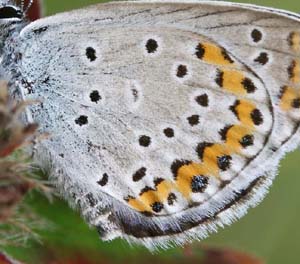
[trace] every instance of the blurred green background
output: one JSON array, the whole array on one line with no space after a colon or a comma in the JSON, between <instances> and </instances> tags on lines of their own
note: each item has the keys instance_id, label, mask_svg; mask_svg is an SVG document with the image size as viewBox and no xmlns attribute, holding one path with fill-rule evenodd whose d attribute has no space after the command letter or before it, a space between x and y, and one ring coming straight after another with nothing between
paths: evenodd
<instances>
[{"instance_id":1,"label":"blurred green background","mask_svg":"<svg viewBox=\"0 0 300 264\"><path fill-rule=\"evenodd\" d=\"M280 172L266 199L256 209L251 209L247 216L231 226L212 235L201 244L235 249L258 256L272 264L295 264L300 263L300 227L300 201L299 197L300 177L300 151L299 150L288 155L281 163ZM85 254L91 259L97 259L96 263L106 263L110 261L124 263L125 259L130 263L140 263L141 257L146 256L143 261L152 259L151 255L144 249L140 247L129 247L126 242L118 240L109 243L105 243L100 241L95 230L90 230L77 214L68 208L64 202L56 201L51 204L44 198L35 193L27 198L27 203L32 205L41 216L49 220L51 225L40 233L43 243L39 244L34 242L30 243L25 249L9 247L8 251L30 263L44 263L38 255L45 249L62 258L70 254ZM88 5L89 4L102 2L98 0L49 0L44 3L46 15ZM295 0L257 0L244 2L269 6L291 10L296 12L300 12L300 2ZM177 261L184 262L184 256L181 249L172 249L159 253L161 258L171 263Z\"/></svg>"}]
</instances>

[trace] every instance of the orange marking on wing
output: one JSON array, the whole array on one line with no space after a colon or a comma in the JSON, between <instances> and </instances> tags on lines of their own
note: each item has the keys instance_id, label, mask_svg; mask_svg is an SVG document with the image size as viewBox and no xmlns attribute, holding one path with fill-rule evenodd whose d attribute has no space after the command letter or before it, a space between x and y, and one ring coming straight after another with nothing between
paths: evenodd
<instances>
[{"instance_id":1,"label":"orange marking on wing","mask_svg":"<svg viewBox=\"0 0 300 264\"><path fill-rule=\"evenodd\" d=\"M191 182L193 177L199 175L206 175L208 174L208 170L203 165L203 164L193 162L187 165L183 165L183 166L179 168L177 175L176 181L176 185L178 190L185 198L189 199L191 192Z\"/></svg>"},{"instance_id":2,"label":"orange marking on wing","mask_svg":"<svg viewBox=\"0 0 300 264\"><path fill-rule=\"evenodd\" d=\"M139 199L135 198L129 198L128 201L127 201L130 206L136 210L142 212L150 212L152 211L150 206L149 205L142 202Z\"/></svg>"},{"instance_id":3,"label":"orange marking on wing","mask_svg":"<svg viewBox=\"0 0 300 264\"><path fill-rule=\"evenodd\" d=\"M237 111L240 122L245 126L250 127L248 128L253 128L254 126L253 119L252 121L251 115L252 111L256 109L256 107L252 102L245 100L240 100L239 106L238 104L235 109Z\"/></svg>"},{"instance_id":4,"label":"orange marking on wing","mask_svg":"<svg viewBox=\"0 0 300 264\"><path fill-rule=\"evenodd\" d=\"M289 42L293 50L298 53L299 51L300 53L300 33L298 32L293 32L290 34L289 41Z\"/></svg>"},{"instance_id":5,"label":"orange marking on wing","mask_svg":"<svg viewBox=\"0 0 300 264\"><path fill-rule=\"evenodd\" d=\"M201 47L204 51L202 58L202 60L208 63L219 65L231 65L234 63L233 61L227 53L225 49L221 47L214 44L207 42L205 42L198 45L203 47Z\"/></svg>"},{"instance_id":6,"label":"orange marking on wing","mask_svg":"<svg viewBox=\"0 0 300 264\"><path fill-rule=\"evenodd\" d=\"M244 79L245 81L245 76L242 72L234 70L224 70L219 73L223 75L218 77L222 78L222 80L219 80L222 82L221 87L234 94L239 95L245 95L248 93L247 92L243 84Z\"/></svg>"},{"instance_id":7,"label":"orange marking on wing","mask_svg":"<svg viewBox=\"0 0 300 264\"><path fill-rule=\"evenodd\" d=\"M224 145L226 144L212 144L214 145L205 148L203 155L203 165L209 170L210 174L211 175L216 176L214 177L219 178L219 170L217 158L225 155L229 155L231 154L229 149Z\"/></svg>"},{"instance_id":8,"label":"orange marking on wing","mask_svg":"<svg viewBox=\"0 0 300 264\"><path fill-rule=\"evenodd\" d=\"M170 192L175 188L174 184L169 181L165 180L162 180L162 181L158 183L155 189L150 189L142 193L139 197L135 198L129 198L127 201L130 206L136 210L142 212L153 212L151 205L155 203L156 202L164 203L167 199Z\"/></svg>"},{"instance_id":9,"label":"orange marking on wing","mask_svg":"<svg viewBox=\"0 0 300 264\"><path fill-rule=\"evenodd\" d=\"M291 82L295 84L299 84L300 82L300 64L299 60L294 60L288 70L290 75L290 78Z\"/></svg>"},{"instance_id":10,"label":"orange marking on wing","mask_svg":"<svg viewBox=\"0 0 300 264\"><path fill-rule=\"evenodd\" d=\"M139 196L139 200L144 204L150 207L150 205L154 203L154 202L158 202L162 199L158 196L160 195L154 190L150 190L146 192L145 192L141 195Z\"/></svg>"},{"instance_id":11,"label":"orange marking on wing","mask_svg":"<svg viewBox=\"0 0 300 264\"><path fill-rule=\"evenodd\" d=\"M234 125L236 126L233 126L228 130L226 138L226 146L230 149L235 153L239 153L240 152L242 147L240 143L240 141L243 137L247 135L252 134L253 130L253 129L238 125Z\"/></svg>"},{"instance_id":12,"label":"orange marking on wing","mask_svg":"<svg viewBox=\"0 0 300 264\"><path fill-rule=\"evenodd\" d=\"M280 106L282 110L287 111L291 110L293 108L293 104L294 100L298 99L299 97L299 92L295 91L297 90L291 87L286 86L282 88L282 92L281 97Z\"/></svg>"},{"instance_id":13,"label":"orange marking on wing","mask_svg":"<svg viewBox=\"0 0 300 264\"><path fill-rule=\"evenodd\" d=\"M156 187L157 191L156 192L158 196L162 202L166 200L167 200L168 196L172 189L174 189L174 184L169 181L165 180L161 181Z\"/></svg>"}]
</instances>

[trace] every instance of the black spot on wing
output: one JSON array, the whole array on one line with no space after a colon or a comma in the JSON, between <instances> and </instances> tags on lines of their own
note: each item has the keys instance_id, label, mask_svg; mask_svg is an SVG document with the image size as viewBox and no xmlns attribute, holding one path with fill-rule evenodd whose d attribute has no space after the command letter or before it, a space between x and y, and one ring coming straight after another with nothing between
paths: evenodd
<instances>
[{"instance_id":1,"label":"black spot on wing","mask_svg":"<svg viewBox=\"0 0 300 264\"><path fill-rule=\"evenodd\" d=\"M153 39L149 39L146 43L146 49L148 53L154 53L156 52L158 48L158 44L156 40Z\"/></svg>"},{"instance_id":2,"label":"black spot on wing","mask_svg":"<svg viewBox=\"0 0 300 264\"><path fill-rule=\"evenodd\" d=\"M174 135L174 130L171 128L165 128L163 131L166 137L170 138L174 137L175 133Z\"/></svg>"},{"instance_id":3,"label":"black spot on wing","mask_svg":"<svg viewBox=\"0 0 300 264\"><path fill-rule=\"evenodd\" d=\"M238 113L237 108L240 104L240 101L238 100L236 100L234 104L229 107L229 108L236 117L239 121L239 117Z\"/></svg>"},{"instance_id":4,"label":"black spot on wing","mask_svg":"<svg viewBox=\"0 0 300 264\"><path fill-rule=\"evenodd\" d=\"M188 122L191 126L195 126L199 124L199 119L200 119L199 115L193 115L187 118Z\"/></svg>"},{"instance_id":5,"label":"black spot on wing","mask_svg":"<svg viewBox=\"0 0 300 264\"><path fill-rule=\"evenodd\" d=\"M289 78L292 79L293 78L295 74L294 75L294 70L296 66L296 62L297 61L293 60L287 70L288 72Z\"/></svg>"},{"instance_id":6,"label":"black spot on wing","mask_svg":"<svg viewBox=\"0 0 300 264\"><path fill-rule=\"evenodd\" d=\"M209 99L207 94L203 94L198 96L195 98L195 100L200 106L207 107L209 104Z\"/></svg>"},{"instance_id":7,"label":"black spot on wing","mask_svg":"<svg viewBox=\"0 0 300 264\"><path fill-rule=\"evenodd\" d=\"M223 87L224 77L224 72L220 70L218 70L217 73L217 75L215 80L216 84L220 87Z\"/></svg>"},{"instance_id":8,"label":"black spot on wing","mask_svg":"<svg viewBox=\"0 0 300 264\"><path fill-rule=\"evenodd\" d=\"M132 90L131 88L131 92L133 96L134 100L134 102L137 102L138 101L139 93L137 89L133 88Z\"/></svg>"},{"instance_id":9,"label":"black spot on wing","mask_svg":"<svg viewBox=\"0 0 300 264\"><path fill-rule=\"evenodd\" d=\"M200 59L202 59L205 53L205 49L201 43L199 43L196 48L196 50L195 55Z\"/></svg>"},{"instance_id":10,"label":"black spot on wing","mask_svg":"<svg viewBox=\"0 0 300 264\"><path fill-rule=\"evenodd\" d=\"M287 86L284 86L280 88L280 93L279 91L278 98L281 99L282 99L283 96L286 92L288 88Z\"/></svg>"},{"instance_id":11,"label":"black spot on wing","mask_svg":"<svg viewBox=\"0 0 300 264\"><path fill-rule=\"evenodd\" d=\"M202 142L198 144L196 148L196 151L200 160L202 160L204 155L204 152L207 147L210 147L214 145L213 143L206 142Z\"/></svg>"},{"instance_id":12,"label":"black spot on wing","mask_svg":"<svg viewBox=\"0 0 300 264\"><path fill-rule=\"evenodd\" d=\"M79 116L76 120L75 118L75 123L80 126L87 125L88 123L88 117L84 115Z\"/></svg>"},{"instance_id":13,"label":"black spot on wing","mask_svg":"<svg viewBox=\"0 0 300 264\"><path fill-rule=\"evenodd\" d=\"M201 192L200 193L204 192L207 187L208 183L208 178L204 176L200 175L199 175L192 177L191 186L192 192L197 193Z\"/></svg>"},{"instance_id":14,"label":"black spot on wing","mask_svg":"<svg viewBox=\"0 0 300 264\"><path fill-rule=\"evenodd\" d=\"M262 124L263 122L263 117L261 111L258 109L254 109L251 113L250 115L252 120L255 125L257 125L257 126Z\"/></svg>"},{"instance_id":15,"label":"black spot on wing","mask_svg":"<svg viewBox=\"0 0 300 264\"><path fill-rule=\"evenodd\" d=\"M101 186L103 187L104 186L108 183L108 174L106 173L104 173L102 177L97 183Z\"/></svg>"},{"instance_id":16,"label":"black spot on wing","mask_svg":"<svg viewBox=\"0 0 300 264\"><path fill-rule=\"evenodd\" d=\"M248 78L244 78L243 82L242 80L242 86L243 84L244 88L247 92L248 93L254 93L256 90L257 89L252 80Z\"/></svg>"},{"instance_id":17,"label":"black spot on wing","mask_svg":"<svg viewBox=\"0 0 300 264\"><path fill-rule=\"evenodd\" d=\"M140 146L147 147L151 144L151 138L149 136L143 135L141 137L140 135L139 142Z\"/></svg>"},{"instance_id":18,"label":"black spot on wing","mask_svg":"<svg viewBox=\"0 0 300 264\"><path fill-rule=\"evenodd\" d=\"M254 29L251 33L252 40L256 43L260 42L261 41L263 36L261 31L257 29Z\"/></svg>"},{"instance_id":19,"label":"black spot on wing","mask_svg":"<svg viewBox=\"0 0 300 264\"><path fill-rule=\"evenodd\" d=\"M151 206L153 211L156 213L157 213L161 212L164 207L162 203L160 202L154 202Z\"/></svg>"},{"instance_id":20,"label":"black spot on wing","mask_svg":"<svg viewBox=\"0 0 300 264\"><path fill-rule=\"evenodd\" d=\"M174 203L175 201L176 203L177 198L175 194L174 193L170 193L168 196L167 200L168 204L169 205L173 205Z\"/></svg>"},{"instance_id":21,"label":"black spot on wing","mask_svg":"<svg viewBox=\"0 0 300 264\"><path fill-rule=\"evenodd\" d=\"M254 61L262 65L266 65L268 63L269 59L269 57L267 53L265 52L261 52L258 57L254 59Z\"/></svg>"},{"instance_id":22,"label":"black spot on wing","mask_svg":"<svg viewBox=\"0 0 300 264\"><path fill-rule=\"evenodd\" d=\"M241 146L244 148L249 147L247 146L252 146L254 143L254 136L252 135L245 135L245 137L244 135L240 141Z\"/></svg>"},{"instance_id":23,"label":"black spot on wing","mask_svg":"<svg viewBox=\"0 0 300 264\"><path fill-rule=\"evenodd\" d=\"M148 186L145 186L140 192L139 196L140 194L140 196L147 192L152 191L156 191L154 189Z\"/></svg>"},{"instance_id":24,"label":"black spot on wing","mask_svg":"<svg viewBox=\"0 0 300 264\"><path fill-rule=\"evenodd\" d=\"M164 178L157 178L154 180L154 184L156 188L160 183L161 183L166 180L162 179Z\"/></svg>"},{"instance_id":25,"label":"black spot on wing","mask_svg":"<svg viewBox=\"0 0 300 264\"><path fill-rule=\"evenodd\" d=\"M177 67L177 71L176 75L178 78L182 78L188 74L188 70L186 65L181 65L183 64L180 65Z\"/></svg>"},{"instance_id":26,"label":"black spot on wing","mask_svg":"<svg viewBox=\"0 0 300 264\"><path fill-rule=\"evenodd\" d=\"M132 179L133 177L133 181L136 182L142 179L146 174L147 169L144 167L142 167L134 173Z\"/></svg>"},{"instance_id":27,"label":"black spot on wing","mask_svg":"<svg viewBox=\"0 0 300 264\"><path fill-rule=\"evenodd\" d=\"M293 100L292 103L292 107L296 109L299 109L300 107L300 98L297 98Z\"/></svg>"},{"instance_id":28,"label":"black spot on wing","mask_svg":"<svg viewBox=\"0 0 300 264\"><path fill-rule=\"evenodd\" d=\"M226 171L228 168L229 170L229 168L231 164L232 157L228 155L224 155L222 156L217 158L217 162L218 166L222 171Z\"/></svg>"},{"instance_id":29,"label":"black spot on wing","mask_svg":"<svg viewBox=\"0 0 300 264\"><path fill-rule=\"evenodd\" d=\"M221 137L222 140L225 141L226 141L227 137L227 134L229 130L234 126L232 125L228 125L226 126L219 131L219 133Z\"/></svg>"},{"instance_id":30,"label":"black spot on wing","mask_svg":"<svg viewBox=\"0 0 300 264\"><path fill-rule=\"evenodd\" d=\"M96 50L95 49L91 47L87 47L86 50L86 54L87 58L91 61L89 62L94 62L97 58L96 54Z\"/></svg>"},{"instance_id":31,"label":"black spot on wing","mask_svg":"<svg viewBox=\"0 0 300 264\"><path fill-rule=\"evenodd\" d=\"M97 103L102 99L98 91L96 90L95 90L91 92L90 95L90 100L95 103Z\"/></svg>"},{"instance_id":32,"label":"black spot on wing","mask_svg":"<svg viewBox=\"0 0 300 264\"><path fill-rule=\"evenodd\" d=\"M223 47L221 51L221 52L224 59L231 63L235 63L234 62L227 52Z\"/></svg>"},{"instance_id":33,"label":"black spot on wing","mask_svg":"<svg viewBox=\"0 0 300 264\"><path fill-rule=\"evenodd\" d=\"M173 174L174 179L176 179L178 174L179 169L183 166L187 165L191 163L191 161L185 160L176 160L172 163L171 167L171 171Z\"/></svg>"}]
</instances>

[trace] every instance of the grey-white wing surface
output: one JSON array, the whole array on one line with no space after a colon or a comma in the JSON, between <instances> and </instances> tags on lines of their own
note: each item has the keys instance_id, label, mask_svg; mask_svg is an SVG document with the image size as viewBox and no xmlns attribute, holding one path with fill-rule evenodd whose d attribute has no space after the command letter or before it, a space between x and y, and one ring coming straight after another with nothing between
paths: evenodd
<instances>
[{"instance_id":1,"label":"grey-white wing surface","mask_svg":"<svg viewBox=\"0 0 300 264\"><path fill-rule=\"evenodd\" d=\"M49 169L51 177L71 204L78 206L90 224L96 225L103 239L110 239L120 236L137 243L142 243L149 247L167 246L170 241L181 244L188 240L204 237L218 226L229 223L245 214L249 206L253 206L263 197L275 174L280 158L299 144L300 96L299 90L300 78L300 24L298 15L286 12L220 2L172 3L150 2L120 2L99 5L42 19L28 25L21 31L17 45L21 58L17 63L17 78L26 99L39 99L42 103L30 108L30 116L40 124L40 131L50 133L50 138L37 144L36 160L45 168Z\"/></svg>"}]
</instances>

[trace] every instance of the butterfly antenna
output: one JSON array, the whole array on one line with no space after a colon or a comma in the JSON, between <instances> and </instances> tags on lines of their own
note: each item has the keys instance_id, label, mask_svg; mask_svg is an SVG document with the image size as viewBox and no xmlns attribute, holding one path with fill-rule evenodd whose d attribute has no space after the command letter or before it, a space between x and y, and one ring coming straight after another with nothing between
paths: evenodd
<instances>
[{"instance_id":1,"label":"butterfly antenna","mask_svg":"<svg viewBox=\"0 0 300 264\"><path fill-rule=\"evenodd\" d=\"M24 0L22 0L21 3L21 9L23 12L24 8Z\"/></svg>"},{"instance_id":2,"label":"butterfly antenna","mask_svg":"<svg viewBox=\"0 0 300 264\"><path fill-rule=\"evenodd\" d=\"M24 13L25 14L27 14L28 11L32 5L34 0L30 0L27 6L26 5L26 9L24 9L24 0L22 0L21 6Z\"/></svg>"}]
</instances>

